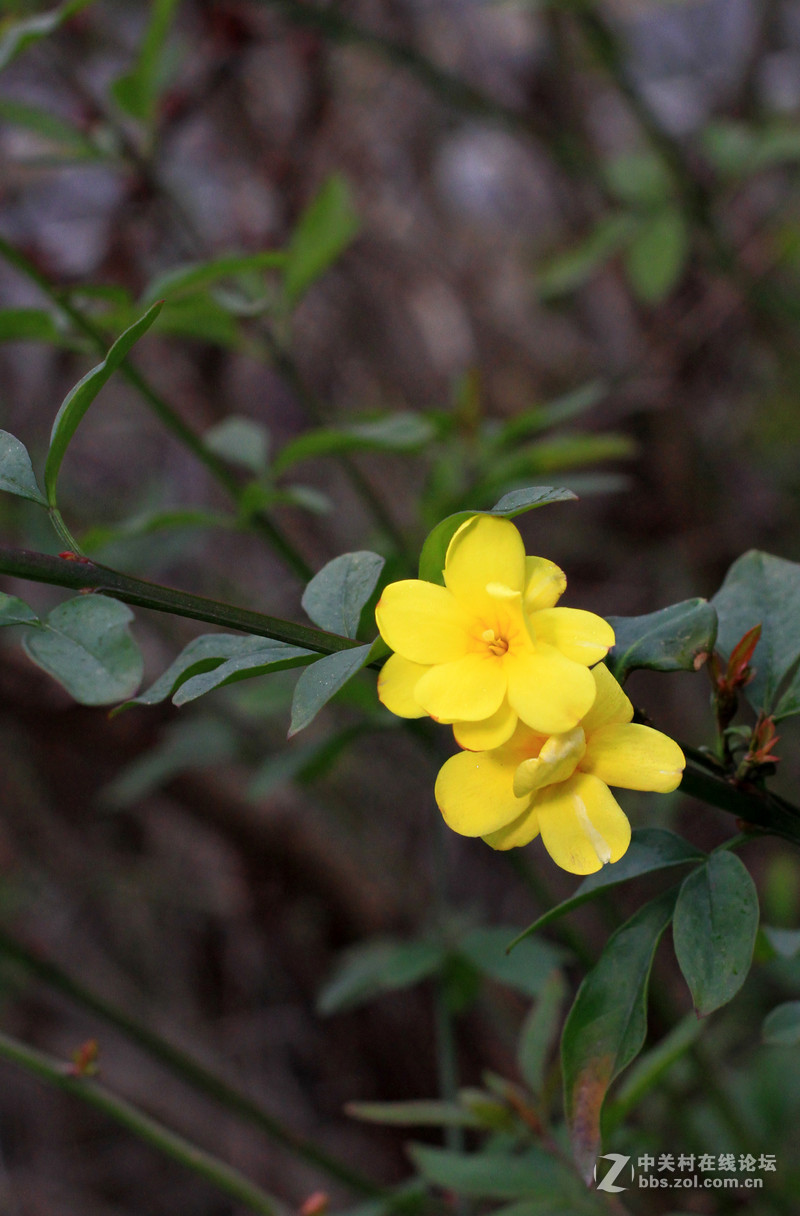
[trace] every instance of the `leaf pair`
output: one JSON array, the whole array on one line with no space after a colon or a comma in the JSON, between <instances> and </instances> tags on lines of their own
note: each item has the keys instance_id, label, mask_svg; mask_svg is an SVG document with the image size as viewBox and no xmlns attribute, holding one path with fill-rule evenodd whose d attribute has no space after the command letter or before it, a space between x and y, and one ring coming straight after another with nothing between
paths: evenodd
<instances>
[{"instance_id":1,"label":"leaf pair","mask_svg":"<svg viewBox=\"0 0 800 1216\"><path fill-rule=\"evenodd\" d=\"M716 851L680 883L643 907L610 938L597 965L584 979L566 1023L562 1043L565 1107L576 1161L587 1182L591 1176L601 1141L600 1118L608 1088L618 1074L632 1062L644 1044L647 1026L647 996L650 973L657 944L672 919L676 957L689 986L698 1016L705 1016L731 999L743 984L750 966L758 923L758 900L754 885L744 865L732 852Z\"/></svg>"}]
</instances>

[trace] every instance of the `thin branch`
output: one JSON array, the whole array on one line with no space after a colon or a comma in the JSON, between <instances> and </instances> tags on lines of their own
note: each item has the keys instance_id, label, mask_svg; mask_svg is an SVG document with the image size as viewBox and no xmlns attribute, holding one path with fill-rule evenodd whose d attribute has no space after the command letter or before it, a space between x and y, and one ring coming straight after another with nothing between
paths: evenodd
<instances>
[{"instance_id":1,"label":"thin branch","mask_svg":"<svg viewBox=\"0 0 800 1216\"><path fill-rule=\"evenodd\" d=\"M91 1078L76 1076L71 1066L34 1049L4 1033L0 1033L0 1057L50 1085L77 1097L117 1122L133 1134L207 1181L232 1199L262 1216L276 1216L282 1209L280 1203L229 1165L180 1136Z\"/></svg>"},{"instance_id":2,"label":"thin branch","mask_svg":"<svg viewBox=\"0 0 800 1216\"><path fill-rule=\"evenodd\" d=\"M193 1088L227 1108L309 1163L364 1195L383 1194L379 1186L317 1147L313 1142L291 1130L259 1103L133 1018L127 1013L89 990L56 965L32 952L0 928L0 953L23 967L37 978L121 1032L155 1060Z\"/></svg>"},{"instance_id":3,"label":"thin branch","mask_svg":"<svg viewBox=\"0 0 800 1216\"><path fill-rule=\"evenodd\" d=\"M363 645L360 641L206 598L126 575L112 569L84 559L76 561L40 553L0 546L0 574L79 590L103 592L129 604L190 618L295 645L323 654L329 654Z\"/></svg>"},{"instance_id":4,"label":"thin branch","mask_svg":"<svg viewBox=\"0 0 800 1216\"><path fill-rule=\"evenodd\" d=\"M242 488L237 478L222 460L205 445L202 439L180 416L167 401L129 360L125 359L120 366L120 373L139 393L165 428L205 466L216 480L239 505L242 500ZM40 271L33 262L0 235L0 255L40 289L92 344L99 354L106 355L108 343L102 330ZM276 553L302 582L307 582L314 572L270 517L263 510L253 513L252 524L269 542Z\"/></svg>"}]
</instances>

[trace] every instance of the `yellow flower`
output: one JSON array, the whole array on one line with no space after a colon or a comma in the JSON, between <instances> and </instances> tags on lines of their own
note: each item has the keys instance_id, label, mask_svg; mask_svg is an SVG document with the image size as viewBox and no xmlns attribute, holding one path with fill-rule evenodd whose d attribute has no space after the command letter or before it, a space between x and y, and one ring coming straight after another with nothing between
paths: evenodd
<instances>
[{"instance_id":1,"label":"yellow flower","mask_svg":"<svg viewBox=\"0 0 800 1216\"><path fill-rule=\"evenodd\" d=\"M611 628L601 617L583 610L554 607L567 582L559 567L543 558L526 557L521 536L511 520L481 514L468 519L454 535L446 553L443 586L418 579L391 583L384 591L375 613L383 640L395 652L384 665L378 684L379 698L393 713L409 718L427 715L453 726L459 745L476 750L496 747L510 739L520 721L545 735L568 731L578 723L594 701L595 685L588 668L605 656L615 639Z\"/></svg>"},{"instance_id":2,"label":"yellow flower","mask_svg":"<svg viewBox=\"0 0 800 1216\"><path fill-rule=\"evenodd\" d=\"M494 751L462 752L449 759L438 774L435 790L436 800L449 827L466 836L480 836L496 850L525 845L541 833L544 846L557 865L575 874L589 874L624 855L630 841L630 825L608 786L669 793L679 785L685 761L681 748L665 734L643 725L632 724L633 706L603 663L591 671L598 693L591 709L576 728L546 737L520 725L509 742Z\"/></svg>"}]
</instances>

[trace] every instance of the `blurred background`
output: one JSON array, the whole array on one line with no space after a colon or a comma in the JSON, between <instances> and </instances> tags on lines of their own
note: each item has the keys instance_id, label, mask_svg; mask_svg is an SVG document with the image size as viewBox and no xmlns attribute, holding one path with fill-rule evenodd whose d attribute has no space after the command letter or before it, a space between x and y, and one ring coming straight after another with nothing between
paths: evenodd
<instances>
[{"instance_id":1,"label":"blurred background","mask_svg":"<svg viewBox=\"0 0 800 1216\"><path fill-rule=\"evenodd\" d=\"M142 4L99 0L68 11L0 4L0 295L7 314L0 353L0 426L23 439L40 466L60 400L147 301L166 294L168 306L133 358L142 377L252 494L238 512L207 466L164 425L141 387L116 376L75 436L61 478L62 512L92 557L133 574L298 621L305 576L345 550L377 549L402 578L430 527L455 509L487 507L515 486L570 486L581 499L521 517L527 550L556 560L569 574L565 603L608 615L636 615L716 590L732 560L752 547L800 561L800 344L800 4L775 0L618 0L565 4L518 0L349 0L318 7L292 0ZM370 1127L344 1114L347 1101L431 1097L439 1091L432 981L400 988L355 1008L316 1007L345 949L388 936L411 942L438 926L455 938L482 923L520 928L575 887L535 844L513 859L441 831L432 781L449 745L437 735L434 754L380 712L369 675L347 689L304 734L285 744L293 672L230 686L187 708L132 709L117 717L79 706L29 662L10 633L0 651L0 915L4 927L86 986L253 1093L289 1127L381 1183L407 1176L406 1130ZM3 1064L0 1091L0 1209L11 1216L220 1216L240 1209L103 1118ZM774 1152L783 1173L747 1206L765 1213L789 1211L800 1088L795 1054L757 1046L758 1017L774 998L800 994L800 970L769 962L705 1032L702 1058L681 1061L631 1132L663 1151ZM6 956L0 959L3 1026L63 1059L95 1037L106 1082L297 1206L321 1187L340 1210L354 1200L347 1186L185 1086L87 1009ZM455 1024L460 1083L478 1085L485 1069L518 1080L517 1035L531 998L464 970L450 981L463 1003ZM706 675L633 676L629 695L657 726L696 746L712 739ZM173 291L163 276L191 262L305 245L318 241L292 286L261 269ZM795 928L800 914L800 871L787 846L756 843L746 852L769 922ZM709 848L733 831L731 818L680 798L627 797L633 824L672 826ZM590 960L644 892L635 885L547 934ZM135 626L150 684L202 627L140 611ZM62 546L35 505L3 496L3 542L56 553ZM655 1037L691 1007L667 948L659 963ZM384 437L339 454L329 436L367 420L381 418ZM799 772L787 726L777 787L795 799ZM46 609L63 594L6 579L2 588ZM738 1211L737 1198L696 1194L681 1211ZM55 12L47 33L20 40L20 23ZM279 544L251 524L260 510L280 532ZM657 1196L633 1209L670 1211Z\"/></svg>"}]
</instances>

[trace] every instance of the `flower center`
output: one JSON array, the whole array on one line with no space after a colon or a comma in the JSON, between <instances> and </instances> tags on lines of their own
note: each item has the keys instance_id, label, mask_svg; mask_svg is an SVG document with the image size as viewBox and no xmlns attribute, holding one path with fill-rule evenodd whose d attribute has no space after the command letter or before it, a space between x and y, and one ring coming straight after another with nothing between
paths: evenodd
<instances>
[{"instance_id":1,"label":"flower center","mask_svg":"<svg viewBox=\"0 0 800 1216\"><path fill-rule=\"evenodd\" d=\"M490 653L496 656L501 656L507 653L509 644L507 639L496 634L494 630L490 628L485 630L481 635L482 640L486 643Z\"/></svg>"}]
</instances>

